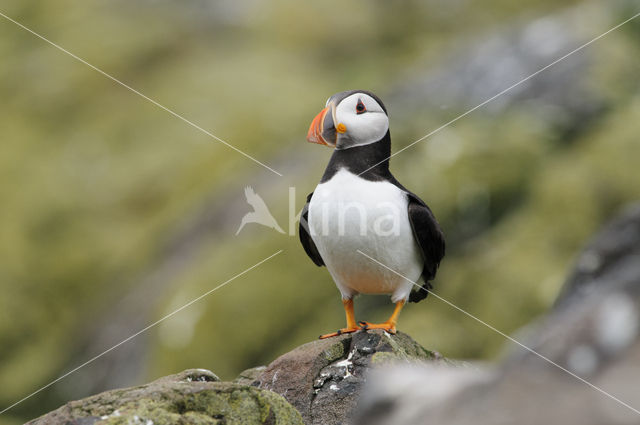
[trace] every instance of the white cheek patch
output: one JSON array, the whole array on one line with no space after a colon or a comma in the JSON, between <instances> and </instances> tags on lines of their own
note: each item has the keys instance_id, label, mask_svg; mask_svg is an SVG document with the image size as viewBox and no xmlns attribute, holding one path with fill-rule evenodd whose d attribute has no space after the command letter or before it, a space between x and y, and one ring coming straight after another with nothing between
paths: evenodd
<instances>
[{"instance_id":1,"label":"white cheek patch","mask_svg":"<svg viewBox=\"0 0 640 425\"><path fill-rule=\"evenodd\" d=\"M355 142L354 146L364 145L376 142L382 139L388 130L389 126L388 119L384 113L376 112L367 112L359 115L355 114L348 115L345 119L341 121L346 126L348 135Z\"/></svg>"},{"instance_id":2,"label":"white cheek patch","mask_svg":"<svg viewBox=\"0 0 640 425\"><path fill-rule=\"evenodd\" d=\"M346 132L352 142L347 145L341 148L346 148L370 144L381 140L387 132L389 128L389 122L387 116L375 100L365 94L357 93L343 100L337 107L335 113L335 120L336 124L341 123L346 126ZM359 98L361 99L367 109L364 113L358 114L355 109Z\"/></svg>"}]
</instances>

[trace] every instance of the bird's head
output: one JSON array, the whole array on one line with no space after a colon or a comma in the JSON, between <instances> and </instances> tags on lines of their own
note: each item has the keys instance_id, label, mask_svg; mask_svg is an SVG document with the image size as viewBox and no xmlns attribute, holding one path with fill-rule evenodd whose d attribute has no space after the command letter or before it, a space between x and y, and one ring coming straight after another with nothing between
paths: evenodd
<instances>
[{"instance_id":1,"label":"bird's head","mask_svg":"<svg viewBox=\"0 0 640 425\"><path fill-rule=\"evenodd\" d=\"M307 137L308 142L321 144L341 150L374 143L382 139L389 129L389 122L386 109L380 99L372 93L364 90L352 90L335 94L327 100L325 108L315 117L310 126Z\"/></svg>"}]
</instances>

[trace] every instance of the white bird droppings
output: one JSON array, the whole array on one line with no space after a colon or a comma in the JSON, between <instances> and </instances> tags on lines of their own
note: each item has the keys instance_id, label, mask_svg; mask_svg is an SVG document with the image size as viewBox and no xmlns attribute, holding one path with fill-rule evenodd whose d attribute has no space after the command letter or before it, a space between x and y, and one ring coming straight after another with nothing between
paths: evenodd
<instances>
[{"instance_id":1,"label":"white bird droppings","mask_svg":"<svg viewBox=\"0 0 640 425\"><path fill-rule=\"evenodd\" d=\"M101 420L107 419L111 417L117 417L121 416L121 415L118 409L117 409L114 411L109 415L107 415L101 416Z\"/></svg>"}]
</instances>

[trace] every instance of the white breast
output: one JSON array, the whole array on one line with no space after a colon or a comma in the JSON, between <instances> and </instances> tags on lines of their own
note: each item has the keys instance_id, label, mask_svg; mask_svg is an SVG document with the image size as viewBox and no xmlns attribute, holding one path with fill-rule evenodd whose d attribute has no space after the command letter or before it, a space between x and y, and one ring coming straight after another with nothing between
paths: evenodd
<instances>
[{"instance_id":1,"label":"white breast","mask_svg":"<svg viewBox=\"0 0 640 425\"><path fill-rule=\"evenodd\" d=\"M318 185L310 202L308 219L311 236L330 273L344 298L348 299L359 293L382 294L391 294L394 302L408 298L413 284L357 252L361 251L415 282L419 279L422 271L423 261L412 231L407 213L408 199L406 193L391 183L368 181L342 169L328 181Z\"/></svg>"}]
</instances>

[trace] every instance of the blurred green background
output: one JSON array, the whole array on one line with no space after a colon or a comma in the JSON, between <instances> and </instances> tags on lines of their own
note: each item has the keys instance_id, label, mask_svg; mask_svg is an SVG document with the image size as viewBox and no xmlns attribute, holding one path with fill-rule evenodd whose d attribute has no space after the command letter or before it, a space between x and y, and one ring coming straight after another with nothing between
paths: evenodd
<instances>
[{"instance_id":1,"label":"blurred green background","mask_svg":"<svg viewBox=\"0 0 640 425\"><path fill-rule=\"evenodd\" d=\"M289 224L289 188L295 188L296 212L317 184L331 151L304 141L309 123L332 93L353 88L371 89L383 99L390 112L393 147L400 149L639 11L637 1L471 1L465 0L317 2L122 0L57 1L3 0L0 11L281 172L282 178L250 161L0 16L0 410L280 249L281 254L0 416L0 424L19 424L71 400L113 387L139 384L189 367L209 368L226 380L344 324L339 293L324 268L316 268L305 254L296 237L250 223L235 237L242 216L251 209L244 200L244 186L251 186L262 196L285 231ZM593 232L627 202L640 198L640 22L639 18L392 159L395 176L429 203L445 229L449 246L434 288L438 294L510 334L550 308L577 251ZM505 339L432 297L405 309L398 326L425 346L453 358L494 359L505 345ZM388 298L368 296L356 300L357 319L384 320L393 308Z\"/></svg>"}]
</instances>

